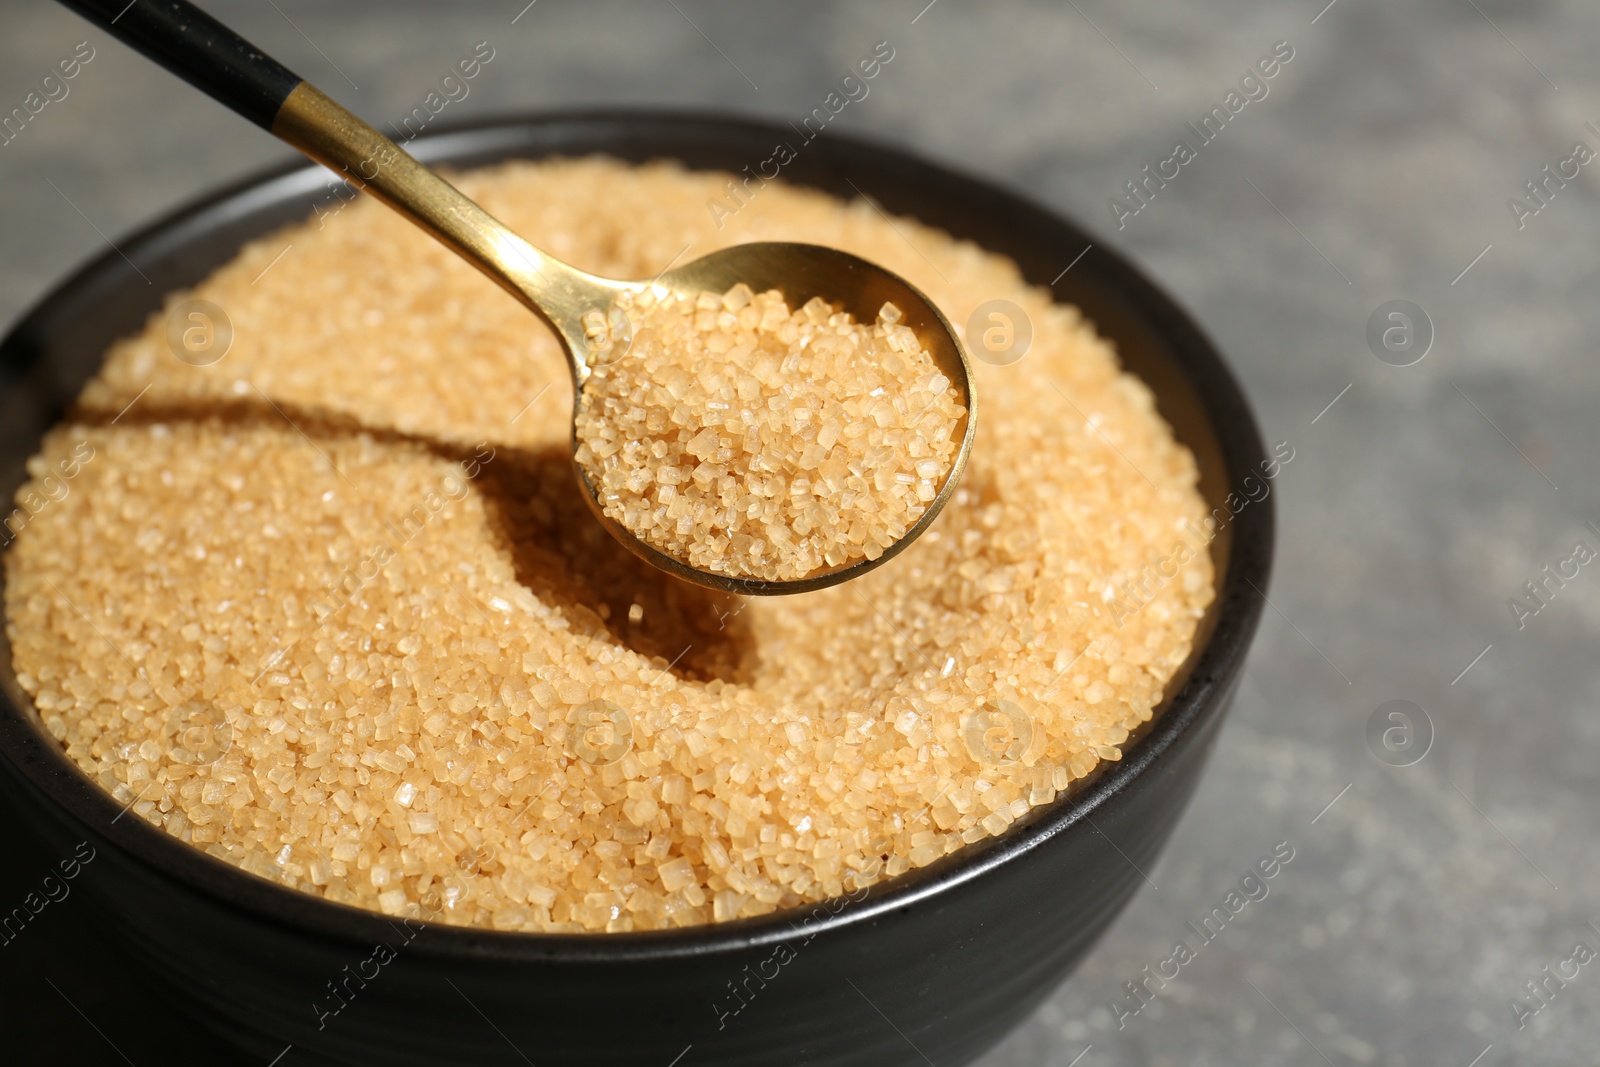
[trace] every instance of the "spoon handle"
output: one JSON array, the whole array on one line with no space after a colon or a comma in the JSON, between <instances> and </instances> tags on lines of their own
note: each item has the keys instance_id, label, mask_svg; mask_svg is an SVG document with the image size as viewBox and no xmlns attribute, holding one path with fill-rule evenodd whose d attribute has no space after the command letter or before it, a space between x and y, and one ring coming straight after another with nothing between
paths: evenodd
<instances>
[{"instance_id":1,"label":"spoon handle","mask_svg":"<svg viewBox=\"0 0 1600 1067\"><path fill-rule=\"evenodd\" d=\"M595 303L609 304L610 296L589 276L542 253L379 132L187 0L59 0L63 4L228 107L330 169L354 186L377 197L485 273L569 340L584 338L581 314Z\"/></svg>"}]
</instances>

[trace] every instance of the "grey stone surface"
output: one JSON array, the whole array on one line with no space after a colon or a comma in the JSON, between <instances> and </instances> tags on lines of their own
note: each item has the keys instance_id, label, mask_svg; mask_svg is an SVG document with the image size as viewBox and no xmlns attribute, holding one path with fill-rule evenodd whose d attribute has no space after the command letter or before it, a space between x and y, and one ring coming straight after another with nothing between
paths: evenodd
<instances>
[{"instance_id":1,"label":"grey stone surface","mask_svg":"<svg viewBox=\"0 0 1600 1067\"><path fill-rule=\"evenodd\" d=\"M991 177L1079 218L1150 270L1210 329L1248 387L1270 439L1292 443L1296 456L1277 483L1283 528L1272 600L1241 694L1200 793L1146 887L1082 968L982 1066L1053 1064L1570 1064L1589 1061L1600 1022L1600 965L1587 966L1519 1031L1509 1001L1581 941L1600 948L1595 819L1600 741L1594 649L1600 630L1600 576L1587 567L1520 631L1506 601L1582 539L1599 548L1600 484L1586 462L1600 441L1594 281L1600 219L1590 167L1519 230L1506 201L1580 139L1600 150L1600 84L1593 60L1600 8L1577 0L1358 0L1124 5L897 0L872 6L538 1L511 25L524 1L367 5L233 2L208 6L369 119L399 116L479 39L500 52L458 114L610 104L680 105L789 119L806 111L873 41L891 40L898 58L841 124ZM201 191L289 155L277 144L52 4L8 2L0 11L0 111L8 111L74 42L91 38L98 56L0 157L0 319L11 320L69 269L123 232ZM1194 162L1120 230L1107 202L1146 163L1153 164L1280 39L1295 57ZM1138 978L1280 841L1296 849L1293 863L1138 1015L1117 1021L1111 1005ZM1389 768L1368 754L1364 730L1374 708L1397 697L1423 706L1437 731L1431 752L1413 767ZM1437 331L1427 358L1403 369L1377 360L1364 339L1369 313L1395 297L1421 304ZM84 1056L119 1062L85 1029ZM9 1011L4 1032L22 1041L28 1025Z\"/></svg>"}]
</instances>

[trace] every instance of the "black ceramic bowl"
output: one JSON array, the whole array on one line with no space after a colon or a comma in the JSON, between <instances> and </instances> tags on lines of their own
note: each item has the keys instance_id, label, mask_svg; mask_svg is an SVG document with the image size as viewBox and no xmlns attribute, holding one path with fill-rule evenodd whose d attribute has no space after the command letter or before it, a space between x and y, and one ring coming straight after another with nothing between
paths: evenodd
<instances>
[{"instance_id":1,"label":"black ceramic bowl","mask_svg":"<svg viewBox=\"0 0 1600 1067\"><path fill-rule=\"evenodd\" d=\"M281 1064L618 1064L693 1067L774 1064L964 1064L997 1042L1079 962L1135 891L1187 803L1224 713L1261 611L1274 537L1271 498L1247 506L1211 544L1220 588L1189 658L1153 722L1122 759L997 837L847 901L702 929L613 935L530 935L394 922L266 882L187 846L122 809L73 765L42 728L0 647L0 790L57 856L86 841L98 854L74 888L107 939L105 966L121 967L264 1064L292 1044ZM305 216L326 182L320 168L301 166L229 190L117 243L153 282L149 286L112 252L68 279L16 326L0 347L0 492L9 501L42 432L62 414L115 338L138 329L166 291L197 282L251 238ZM1203 493L1214 508L1261 466L1264 450L1242 392L1211 345L1182 310L1125 261L1097 245L1054 284L1057 297L1081 307L1155 393L1162 413L1198 459ZM1030 282L1048 286L1090 243L1082 230L1017 196L897 151L830 134L807 145L783 177L849 198L859 186L884 205L1014 258ZM498 121L421 138L413 146L424 160L461 166L597 151L637 162L670 156L694 167L739 171L793 131L738 119L611 112ZM396 954L388 964L370 963L380 942ZM333 983L348 1006L329 1016Z\"/></svg>"}]
</instances>

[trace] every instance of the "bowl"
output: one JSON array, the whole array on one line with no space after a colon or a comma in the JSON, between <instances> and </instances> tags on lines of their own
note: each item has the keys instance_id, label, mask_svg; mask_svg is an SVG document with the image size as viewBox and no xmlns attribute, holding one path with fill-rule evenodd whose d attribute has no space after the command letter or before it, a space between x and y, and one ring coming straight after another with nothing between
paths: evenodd
<instances>
[{"instance_id":1,"label":"bowl","mask_svg":"<svg viewBox=\"0 0 1600 1067\"><path fill-rule=\"evenodd\" d=\"M85 914L103 931L106 957L95 966L116 968L260 1063L305 1064L654 1064L658 1067L725 1067L782 1062L827 1065L965 1064L995 1044L1071 972L1134 894L1187 804L1226 710L1261 613L1274 540L1271 496L1233 515L1211 544L1218 594L1152 722L1112 762L1004 832L921 869L824 904L709 927L623 934L531 935L394 920L288 889L204 854L133 816L67 759L18 685L0 636L0 794L55 856L93 849L92 874L75 882ZM859 186L882 205L1014 258L1028 280L1079 306L1155 393L1160 411L1198 460L1201 494L1216 509L1268 460L1241 388L1193 321L1135 268L1067 221L1013 193L893 149L832 133L806 145L782 176L849 199ZM0 490L9 501L43 432L65 412L114 339L139 329L167 291L196 283L252 238L308 216L327 179L320 168L303 164L234 186L117 243L152 281L149 285L112 251L61 283L0 342ZM425 135L411 145L423 161L465 168L510 159L603 153L636 163L661 158L736 172L793 134L787 127L740 119L644 111L512 117Z\"/></svg>"}]
</instances>

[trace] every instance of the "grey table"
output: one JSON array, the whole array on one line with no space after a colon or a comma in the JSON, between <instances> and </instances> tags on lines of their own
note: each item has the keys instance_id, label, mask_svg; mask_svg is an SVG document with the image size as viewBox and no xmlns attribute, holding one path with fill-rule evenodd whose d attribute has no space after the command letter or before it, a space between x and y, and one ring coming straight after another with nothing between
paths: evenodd
<instances>
[{"instance_id":1,"label":"grey table","mask_svg":"<svg viewBox=\"0 0 1600 1067\"><path fill-rule=\"evenodd\" d=\"M1595 649L1600 623L1600 565L1558 584L1545 578L1583 543L1600 550L1600 479L1586 465L1599 440L1594 271L1600 228L1595 181L1574 144L1600 150L1600 90L1593 59L1600 8L1572 0L1297 0L1284 4L973 3L951 0L816 5L539 1L342 5L233 2L207 5L369 119L398 118L479 40L501 55L452 114L648 102L795 119L879 39L893 42L897 58L838 122L1017 187L1092 226L1100 241L1137 259L1199 316L1247 384L1271 441L1289 441L1295 457L1276 483L1283 531L1270 609L1211 772L1150 881L1084 966L983 1065L1220 1064L1568 1064L1587 1062L1600 1021L1600 965L1565 964L1578 943L1600 949L1594 806L1600 775ZM0 112L8 112L78 41L91 40L96 58L0 154L0 318L11 320L67 270L125 231L201 191L289 155L276 143L53 5L32 0L0 9ZM0 1045L101 1062L160 1062L172 1049L93 968L93 942L64 906L41 917L36 945L4 950ZM1127 992L1280 841L1296 858L1175 980ZM1153 170L1280 40L1294 55L1172 179L1141 204L1123 186ZM1411 767L1380 763L1368 722L1390 700L1411 701L1417 743L1431 722L1432 749ZM1380 320L1401 353L1368 343L1368 318L1399 298L1420 306L1427 319ZM1545 970L1578 974L1537 1000L1526 990ZM1525 582L1548 590L1536 616Z\"/></svg>"}]
</instances>

